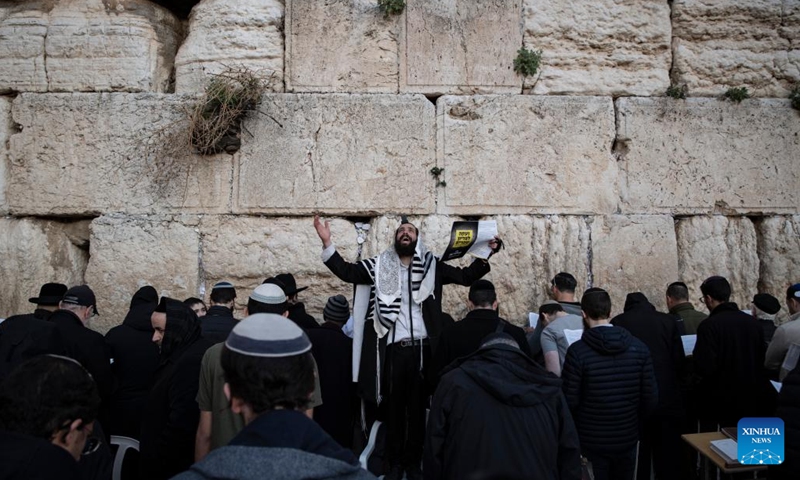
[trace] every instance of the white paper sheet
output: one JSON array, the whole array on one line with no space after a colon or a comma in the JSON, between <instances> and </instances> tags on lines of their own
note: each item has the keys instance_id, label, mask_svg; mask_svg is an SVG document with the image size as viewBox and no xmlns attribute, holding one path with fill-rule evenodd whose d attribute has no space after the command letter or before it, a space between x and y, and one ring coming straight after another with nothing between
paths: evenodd
<instances>
[{"instance_id":1,"label":"white paper sheet","mask_svg":"<svg viewBox=\"0 0 800 480\"><path fill-rule=\"evenodd\" d=\"M467 253L476 257L484 259L488 258L492 251L488 244L497 234L497 223L493 220L488 221L478 221L478 230L475 243L473 245L468 251Z\"/></svg>"},{"instance_id":2,"label":"white paper sheet","mask_svg":"<svg viewBox=\"0 0 800 480\"><path fill-rule=\"evenodd\" d=\"M529 312L529 325L530 327L535 328L538 322L539 318L539 313Z\"/></svg>"},{"instance_id":3,"label":"white paper sheet","mask_svg":"<svg viewBox=\"0 0 800 480\"><path fill-rule=\"evenodd\" d=\"M780 392L782 387L782 383L773 381L774 380L770 380L771 383L777 392Z\"/></svg>"},{"instance_id":4,"label":"white paper sheet","mask_svg":"<svg viewBox=\"0 0 800 480\"><path fill-rule=\"evenodd\" d=\"M582 337L583 330L581 329L571 330L565 329L563 332L568 345L571 345Z\"/></svg>"},{"instance_id":5,"label":"white paper sheet","mask_svg":"<svg viewBox=\"0 0 800 480\"><path fill-rule=\"evenodd\" d=\"M696 344L697 338L697 334L693 335L684 335L681 337L685 354L687 356L693 355L693 352Z\"/></svg>"}]
</instances>

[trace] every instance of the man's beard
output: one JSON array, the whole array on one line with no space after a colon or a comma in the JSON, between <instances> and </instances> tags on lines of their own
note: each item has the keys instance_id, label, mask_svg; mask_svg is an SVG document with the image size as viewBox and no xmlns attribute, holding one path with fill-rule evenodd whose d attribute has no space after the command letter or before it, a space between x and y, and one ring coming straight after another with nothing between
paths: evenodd
<instances>
[{"instance_id":1,"label":"man's beard","mask_svg":"<svg viewBox=\"0 0 800 480\"><path fill-rule=\"evenodd\" d=\"M394 243L394 247L398 255L402 257L405 256L413 256L416 250L417 240L415 240L410 243L406 245L401 244L401 239L396 238Z\"/></svg>"}]
</instances>

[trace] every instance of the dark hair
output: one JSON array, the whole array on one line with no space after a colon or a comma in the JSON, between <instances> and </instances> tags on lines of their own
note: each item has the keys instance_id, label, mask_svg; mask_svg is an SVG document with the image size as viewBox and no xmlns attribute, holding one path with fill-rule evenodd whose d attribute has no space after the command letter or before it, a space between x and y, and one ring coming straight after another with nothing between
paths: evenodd
<instances>
[{"instance_id":1,"label":"dark hair","mask_svg":"<svg viewBox=\"0 0 800 480\"><path fill-rule=\"evenodd\" d=\"M552 279L551 284L556 287L559 291L569 293L574 293L577 286L577 282L574 276L568 273L564 272L560 272Z\"/></svg>"},{"instance_id":2,"label":"dark hair","mask_svg":"<svg viewBox=\"0 0 800 480\"><path fill-rule=\"evenodd\" d=\"M497 299L496 292L493 284L489 281L480 279L474 282L470 287L468 298L476 307L491 307Z\"/></svg>"},{"instance_id":3,"label":"dark hair","mask_svg":"<svg viewBox=\"0 0 800 480\"><path fill-rule=\"evenodd\" d=\"M719 302L728 302L731 295L731 286L726 278L719 276L713 276L706 279L700 286L701 291L704 296L708 296Z\"/></svg>"},{"instance_id":4,"label":"dark hair","mask_svg":"<svg viewBox=\"0 0 800 480\"><path fill-rule=\"evenodd\" d=\"M184 304L190 308L194 306L194 305L201 304L205 307L206 306L204 301L198 298L194 297L189 297L183 301Z\"/></svg>"},{"instance_id":5,"label":"dark hair","mask_svg":"<svg viewBox=\"0 0 800 480\"><path fill-rule=\"evenodd\" d=\"M538 312L540 316L544 314L551 315L555 314L557 312L564 311L563 307L558 303L551 303L547 304L540 305Z\"/></svg>"},{"instance_id":6,"label":"dark hair","mask_svg":"<svg viewBox=\"0 0 800 480\"><path fill-rule=\"evenodd\" d=\"M268 304L256 301L249 297L247 307L248 315L252 315L258 313L272 313L282 315L288 310L288 302L285 301L279 304Z\"/></svg>"},{"instance_id":7,"label":"dark hair","mask_svg":"<svg viewBox=\"0 0 800 480\"><path fill-rule=\"evenodd\" d=\"M800 291L800 283L798 283L791 286L787 289L786 298L787 300L792 299L796 301L800 302L800 298L796 297L796 293Z\"/></svg>"},{"instance_id":8,"label":"dark hair","mask_svg":"<svg viewBox=\"0 0 800 480\"><path fill-rule=\"evenodd\" d=\"M100 405L100 398L94 381L85 369L77 362L72 359L54 356L44 355L33 358L18 365L4 380L0 386L0 429L50 440L53 435L69 426L69 422L80 419L85 424L92 422L96 418Z\"/></svg>"},{"instance_id":9,"label":"dark hair","mask_svg":"<svg viewBox=\"0 0 800 480\"><path fill-rule=\"evenodd\" d=\"M609 295L604 289L598 288L590 288L585 291L581 300L581 309L589 319L598 320L606 319L610 316L611 308L611 300Z\"/></svg>"},{"instance_id":10,"label":"dark hair","mask_svg":"<svg viewBox=\"0 0 800 480\"><path fill-rule=\"evenodd\" d=\"M210 296L211 301L217 304L226 304L231 302L235 300L236 296L236 292L234 288L218 288L216 289L212 289Z\"/></svg>"},{"instance_id":11,"label":"dark hair","mask_svg":"<svg viewBox=\"0 0 800 480\"><path fill-rule=\"evenodd\" d=\"M280 407L295 410L305 410L310 403L310 398L315 386L313 360L311 351L298 355L277 358L271 357L258 357L241 354L230 350L224 345L221 355L221 365L223 369L225 381L229 384L231 395L241 399L250 406L256 415Z\"/></svg>"},{"instance_id":12,"label":"dark hair","mask_svg":"<svg viewBox=\"0 0 800 480\"><path fill-rule=\"evenodd\" d=\"M682 300L689 301L689 293L687 285L683 282L674 282L669 285L666 292L666 295L676 300Z\"/></svg>"}]
</instances>

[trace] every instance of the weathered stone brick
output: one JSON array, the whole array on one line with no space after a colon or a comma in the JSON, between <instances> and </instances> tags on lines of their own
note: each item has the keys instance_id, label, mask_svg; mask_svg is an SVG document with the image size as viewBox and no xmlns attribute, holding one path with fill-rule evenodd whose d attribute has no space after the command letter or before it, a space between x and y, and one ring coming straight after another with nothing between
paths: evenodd
<instances>
[{"instance_id":1,"label":"weathered stone brick","mask_svg":"<svg viewBox=\"0 0 800 480\"><path fill-rule=\"evenodd\" d=\"M610 151L614 137L613 106L610 98L590 97L499 96L446 97L437 100L438 139L437 166L444 169L442 177L447 186L439 189L438 213L472 215L488 214L559 213L577 214L590 213L611 213L617 209L617 164Z\"/></svg>"},{"instance_id":2,"label":"weathered stone brick","mask_svg":"<svg viewBox=\"0 0 800 480\"><path fill-rule=\"evenodd\" d=\"M390 95L299 94L295 95L265 95L261 108L262 114L245 121L244 128L256 141L245 141L239 155L234 206L234 213L303 214L319 211L334 214L368 215L383 212L427 213L434 211L433 180L428 172L435 164L434 107L422 96Z\"/></svg>"}]
</instances>

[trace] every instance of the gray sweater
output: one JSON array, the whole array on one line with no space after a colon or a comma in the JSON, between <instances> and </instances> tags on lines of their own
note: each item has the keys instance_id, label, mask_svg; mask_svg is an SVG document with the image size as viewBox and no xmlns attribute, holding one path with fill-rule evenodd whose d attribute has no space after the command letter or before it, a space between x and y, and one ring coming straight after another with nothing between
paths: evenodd
<instances>
[{"instance_id":1,"label":"gray sweater","mask_svg":"<svg viewBox=\"0 0 800 480\"><path fill-rule=\"evenodd\" d=\"M277 480L306 480L329 479L375 480L375 476L357 466L335 459L307 452L297 449L244 446L226 446L213 451L201 461L195 464L187 471L174 477L173 480L227 479L248 480L266 479Z\"/></svg>"}]
</instances>

